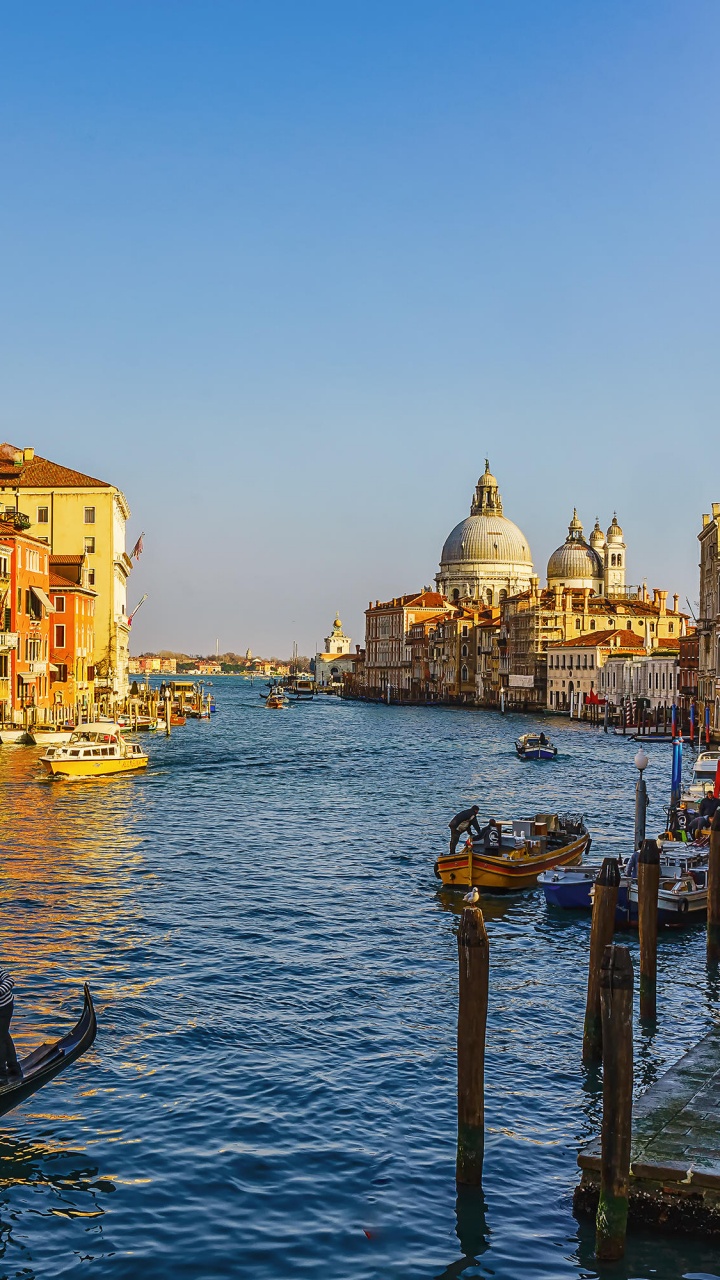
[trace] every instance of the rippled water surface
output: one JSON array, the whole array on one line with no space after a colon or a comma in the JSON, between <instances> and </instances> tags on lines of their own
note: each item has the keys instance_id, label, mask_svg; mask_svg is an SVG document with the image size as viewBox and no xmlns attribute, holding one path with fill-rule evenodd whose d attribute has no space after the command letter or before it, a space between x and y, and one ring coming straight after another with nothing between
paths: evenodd
<instances>
[{"instance_id":1,"label":"rippled water surface","mask_svg":"<svg viewBox=\"0 0 720 1280\"><path fill-rule=\"evenodd\" d=\"M598 1130L599 1082L579 1064L589 918L547 910L541 892L485 900L492 964L487 1069L485 1195L455 1198L456 922L453 902L439 893L432 869L453 812L476 800L485 816L512 817L560 807L584 811L598 855L628 848L633 816L634 744L584 726L551 725L562 755L551 765L520 764L512 740L532 724L526 718L444 709L405 709L321 699L280 712L265 711L257 683L217 680L218 716L150 739L151 767L145 776L75 783L44 780L33 747L0 747L3 957L17 978L15 1036L24 1049L70 1027L80 1011L83 979L91 983L100 1017L97 1043L78 1064L0 1123L0 1275L10 1277L100 1276L401 1278L595 1276L592 1230L571 1215L577 1148ZM641 1090L702 1036L718 1014L718 994L705 977L703 929L660 939L660 1026L653 1037L636 1028L636 1079ZM630 1236L625 1263L603 1273L624 1280L720 1276L717 1245L646 1235ZM667 745L651 750L649 830L659 830L671 766Z\"/></svg>"}]
</instances>

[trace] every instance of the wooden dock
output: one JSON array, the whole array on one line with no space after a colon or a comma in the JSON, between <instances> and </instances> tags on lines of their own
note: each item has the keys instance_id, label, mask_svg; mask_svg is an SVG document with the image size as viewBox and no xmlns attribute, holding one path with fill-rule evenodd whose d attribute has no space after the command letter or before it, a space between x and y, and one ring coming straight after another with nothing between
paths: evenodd
<instances>
[{"instance_id":1,"label":"wooden dock","mask_svg":"<svg viewBox=\"0 0 720 1280\"><path fill-rule=\"evenodd\" d=\"M720 1238L720 1023L634 1103L629 1206L629 1224ZM577 1155L583 1178L575 1193L574 1205L576 1213L596 1215L600 1177L600 1138Z\"/></svg>"}]
</instances>

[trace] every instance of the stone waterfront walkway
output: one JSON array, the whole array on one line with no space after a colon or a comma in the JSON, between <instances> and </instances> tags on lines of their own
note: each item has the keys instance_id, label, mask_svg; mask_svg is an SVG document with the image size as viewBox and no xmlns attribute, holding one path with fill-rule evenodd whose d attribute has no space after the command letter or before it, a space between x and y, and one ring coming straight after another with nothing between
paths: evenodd
<instances>
[{"instance_id":1,"label":"stone waterfront walkway","mask_svg":"<svg viewBox=\"0 0 720 1280\"><path fill-rule=\"evenodd\" d=\"M630 1220L677 1230L720 1235L720 1022L695 1048L690 1051L634 1104L630 1199ZM577 1155L583 1178L575 1194L575 1209L581 1213L596 1211L600 1171L600 1138Z\"/></svg>"}]
</instances>

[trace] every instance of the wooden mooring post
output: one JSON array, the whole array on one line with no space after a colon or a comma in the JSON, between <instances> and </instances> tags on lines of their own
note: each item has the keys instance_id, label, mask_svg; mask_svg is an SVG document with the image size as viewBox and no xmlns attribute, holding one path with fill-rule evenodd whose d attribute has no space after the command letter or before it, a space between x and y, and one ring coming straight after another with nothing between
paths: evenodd
<instances>
[{"instance_id":1,"label":"wooden mooring post","mask_svg":"<svg viewBox=\"0 0 720 1280\"><path fill-rule=\"evenodd\" d=\"M620 878L617 858L606 857L594 885L594 892L590 940L588 982L582 1056L585 1063L598 1062L602 1055L602 1028L600 998L600 971L606 946L612 942L615 925L615 916Z\"/></svg>"},{"instance_id":2,"label":"wooden mooring post","mask_svg":"<svg viewBox=\"0 0 720 1280\"><path fill-rule=\"evenodd\" d=\"M628 947L611 944L605 948L601 970L600 989L602 1012L603 1058L603 1108L601 1146L601 1181L596 1223L596 1255L600 1261L613 1261L623 1257L627 1224L631 1147L633 1067L632 1016L633 1010L633 970Z\"/></svg>"},{"instance_id":3,"label":"wooden mooring post","mask_svg":"<svg viewBox=\"0 0 720 1280\"><path fill-rule=\"evenodd\" d=\"M489 945L482 912L479 908L470 907L463 910L458 932L459 989L457 1049L458 1125L456 1180L458 1185L481 1185L484 1150L484 1067L489 975Z\"/></svg>"},{"instance_id":4,"label":"wooden mooring post","mask_svg":"<svg viewBox=\"0 0 720 1280\"><path fill-rule=\"evenodd\" d=\"M720 808L715 814L711 823L708 875L707 921L707 959L709 963L716 964L720 961Z\"/></svg>"},{"instance_id":5,"label":"wooden mooring post","mask_svg":"<svg viewBox=\"0 0 720 1280\"><path fill-rule=\"evenodd\" d=\"M165 702L165 714L166 736L170 737L171 731L171 710L172 706L171 699L167 698Z\"/></svg>"},{"instance_id":6,"label":"wooden mooring post","mask_svg":"<svg viewBox=\"0 0 720 1280\"><path fill-rule=\"evenodd\" d=\"M640 1015L642 1019L654 1020L656 1016L656 987L658 920L658 894L660 874L659 851L656 841L645 840L641 847L638 863L638 918L640 965Z\"/></svg>"}]
</instances>

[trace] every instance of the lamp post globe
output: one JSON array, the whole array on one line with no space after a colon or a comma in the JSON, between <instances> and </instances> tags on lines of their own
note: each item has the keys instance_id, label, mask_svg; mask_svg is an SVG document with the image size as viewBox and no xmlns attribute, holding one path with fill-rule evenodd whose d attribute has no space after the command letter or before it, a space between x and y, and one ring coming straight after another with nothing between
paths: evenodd
<instances>
[{"instance_id":1,"label":"lamp post globe","mask_svg":"<svg viewBox=\"0 0 720 1280\"><path fill-rule=\"evenodd\" d=\"M634 758L635 765L642 775L643 772L647 767L649 763L649 757L641 746Z\"/></svg>"}]
</instances>

